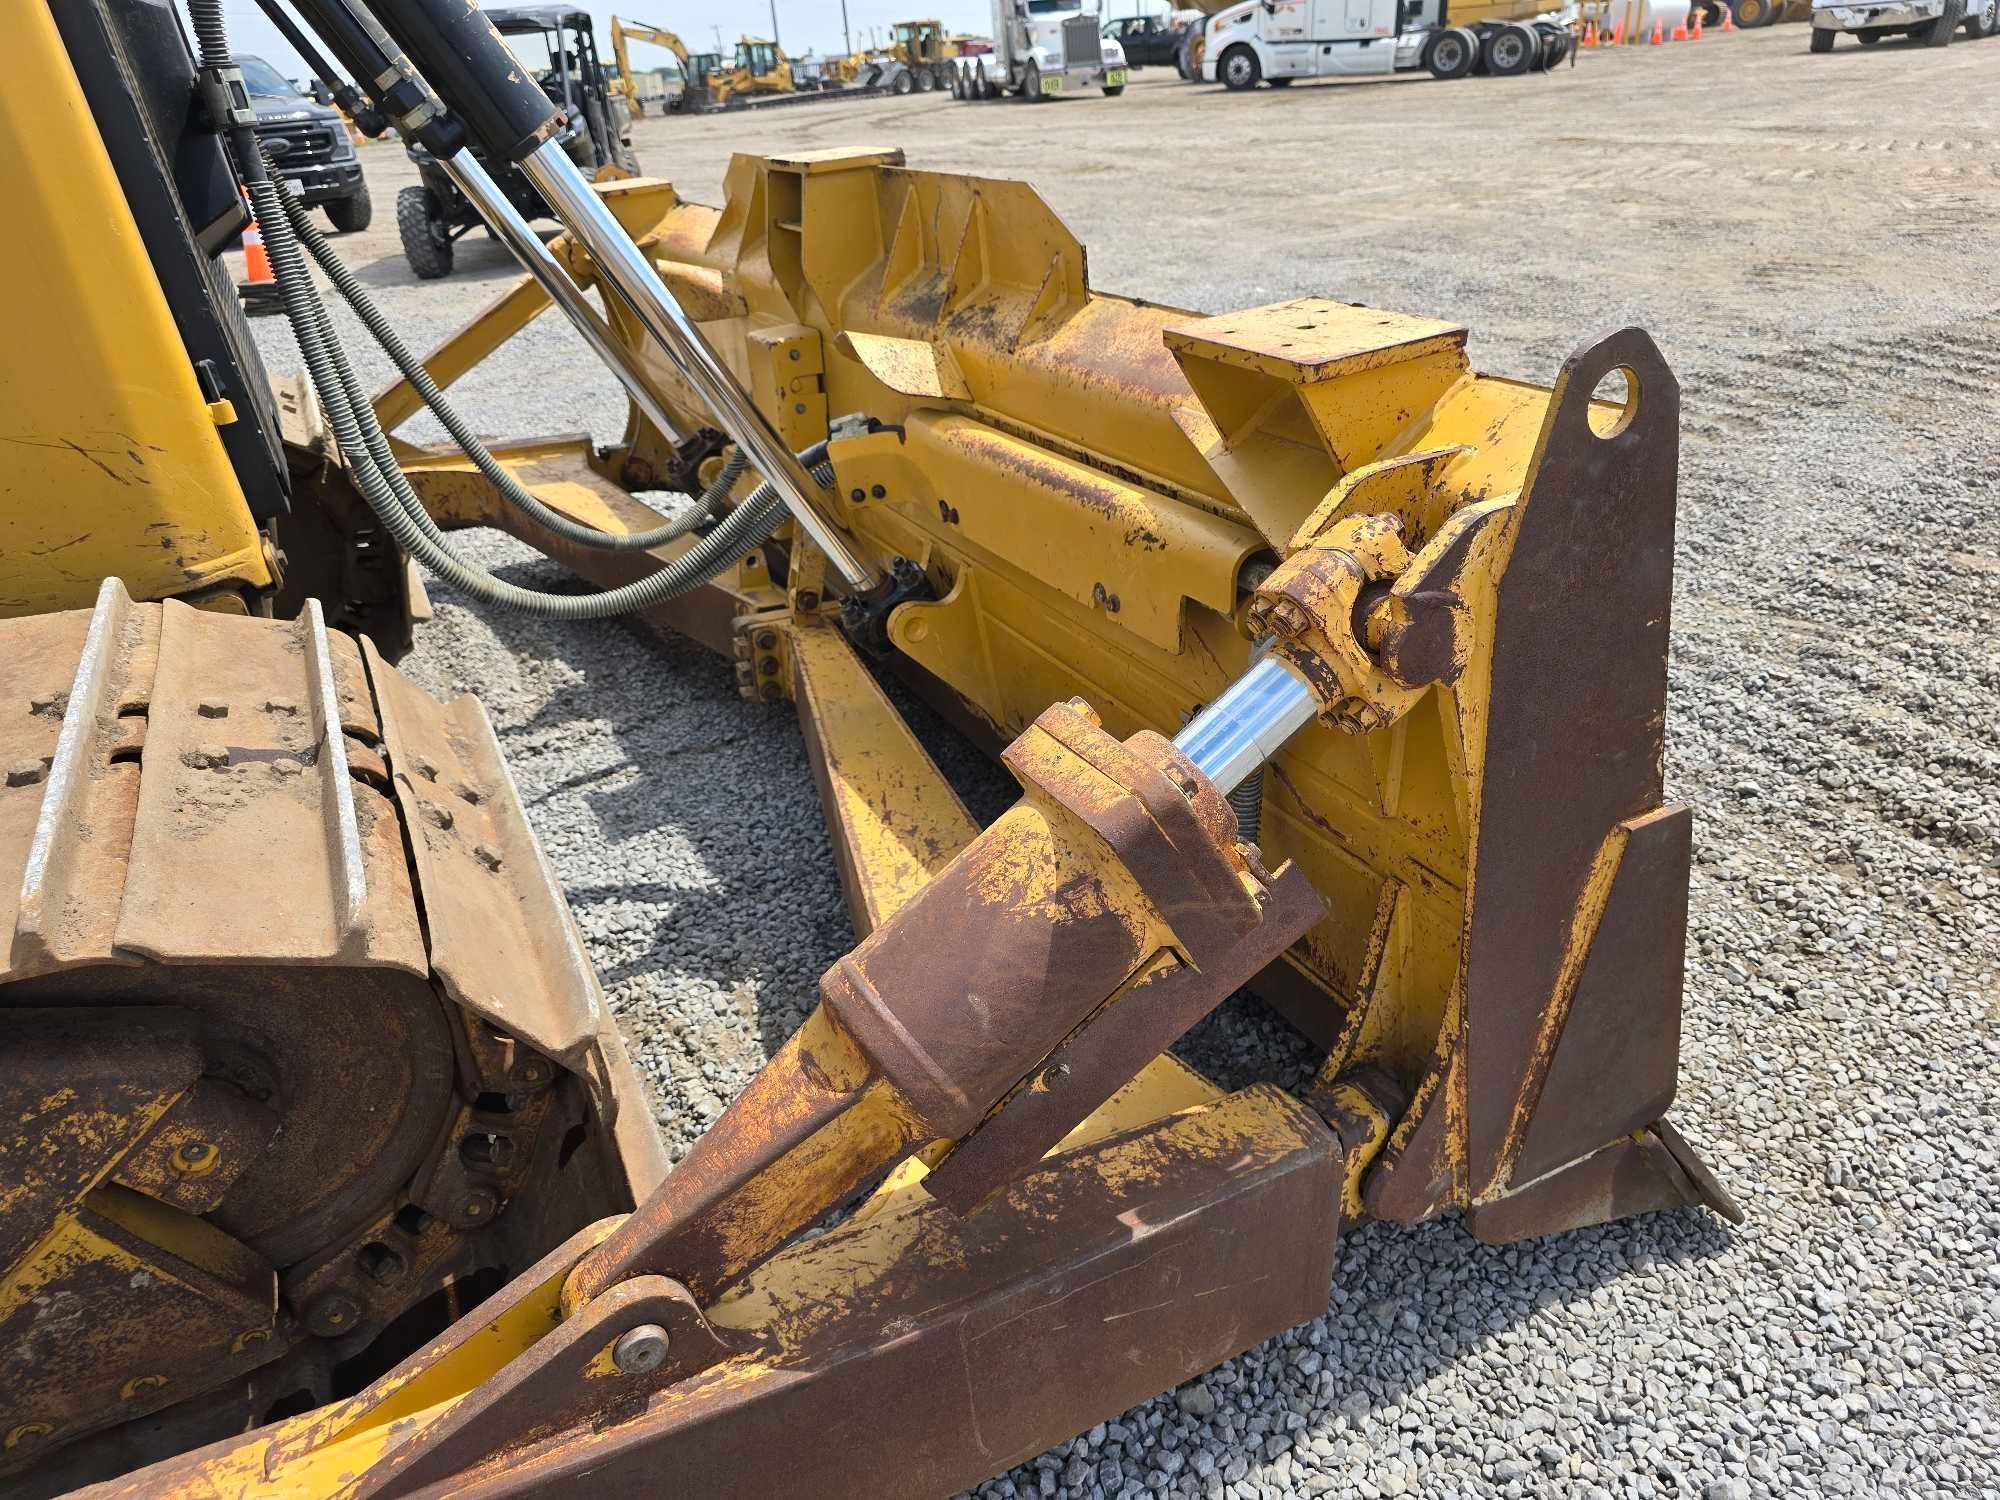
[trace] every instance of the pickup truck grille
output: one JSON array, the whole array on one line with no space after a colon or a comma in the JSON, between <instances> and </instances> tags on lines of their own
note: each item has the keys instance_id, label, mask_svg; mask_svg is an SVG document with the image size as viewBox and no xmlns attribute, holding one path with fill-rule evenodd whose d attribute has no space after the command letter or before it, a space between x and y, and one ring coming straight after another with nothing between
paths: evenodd
<instances>
[{"instance_id":1,"label":"pickup truck grille","mask_svg":"<svg viewBox=\"0 0 2000 1500\"><path fill-rule=\"evenodd\" d=\"M256 126L255 131L259 143L281 169L324 163L333 157L335 138L333 129L324 123L298 122Z\"/></svg>"},{"instance_id":2,"label":"pickup truck grille","mask_svg":"<svg viewBox=\"0 0 2000 1500\"><path fill-rule=\"evenodd\" d=\"M1102 62L1102 47L1096 19L1090 15L1065 18L1062 30L1063 57L1067 66L1094 66Z\"/></svg>"}]
</instances>

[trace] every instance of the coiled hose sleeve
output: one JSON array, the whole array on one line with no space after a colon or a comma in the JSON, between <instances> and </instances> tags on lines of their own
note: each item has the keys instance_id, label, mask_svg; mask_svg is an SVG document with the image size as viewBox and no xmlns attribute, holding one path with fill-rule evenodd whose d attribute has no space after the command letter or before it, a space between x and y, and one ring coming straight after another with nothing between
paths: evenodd
<instances>
[{"instance_id":1,"label":"coiled hose sleeve","mask_svg":"<svg viewBox=\"0 0 2000 1500\"><path fill-rule=\"evenodd\" d=\"M329 322L294 233L282 190L269 179L261 159L239 162L264 237L287 317L344 459L366 503L400 546L439 576L477 598L546 617L565 619L601 618L636 610L698 587L769 538L786 517L781 498L766 482L697 543L653 574L613 591L561 596L516 586L464 561L452 551L402 474ZM189 0L190 21L207 68L231 67L220 0ZM819 483L830 488L833 476L821 442L799 455ZM247 130L231 134L239 158L256 152Z\"/></svg>"},{"instance_id":2,"label":"coiled hose sleeve","mask_svg":"<svg viewBox=\"0 0 2000 1500\"><path fill-rule=\"evenodd\" d=\"M514 585L462 560L452 551L395 463L384 436L332 330L274 182L250 183L252 198L265 239L282 300L339 447L366 502L399 545L437 575L481 600L556 619L595 619L630 612L693 590L770 538L786 516L781 498L768 483L761 485L707 535L652 575L611 591L573 595L551 594ZM822 442L800 454L817 481L830 488L832 475Z\"/></svg>"},{"instance_id":3,"label":"coiled hose sleeve","mask_svg":"<svg viewBox=\"0 0 2000 1500\"><path fill-rule=\"evenodd\" d=\"M451 404L358 281L311 222L306 207L287 192L281 196L292 231L448 433L497 490L505 502L551 532L581 546L610 551L648 550L687 534L719 509L747 465L740 451L732 453L721 472L690 509L663 525L640 532L612 533L578 522L545 505L498 462Z\"/></svg>"}]
</instances>

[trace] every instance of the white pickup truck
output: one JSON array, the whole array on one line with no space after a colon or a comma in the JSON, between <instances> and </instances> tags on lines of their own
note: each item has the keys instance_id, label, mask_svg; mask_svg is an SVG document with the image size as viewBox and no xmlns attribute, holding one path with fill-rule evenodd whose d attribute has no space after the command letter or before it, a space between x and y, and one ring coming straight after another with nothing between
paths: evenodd
<instances>
[{"instance_id":1,"label":"white pickup truck","mask_svg":"<svg viewBox=\"0 0 2000 1500\"><path fill-rule=\"evenodd\" d=\"M1862 45L1873 45L1885 36L1906 34L1921 37L1926 45L1940 47L1948 45L1955 30L1962 25L1973 39L1991 37L2000 32L2000 0L1864 0L1864 4L1842 0L1814 0L1810 49L1814 53L1830 52L1838 33L1851 33Z\"/></svg>"},{"instance_id":2,"label":"white pickup truck","mask_svg":"<svg viewBox=\"0 0 2000 1500\"><path fill-rule=\"evenodd\" d=\"M1573 33L1553 20L1508 19L1502 6L1475 0L1456 15L1451 0L1243 0L1208 17L1200 76L1236 92L1264 83L1282 87L1299 78L1380 75L1425 69L1438 79L1456 79L1475 71L1504 76L1555 67L1573 48Z\"/></svg>"}]
</instances>

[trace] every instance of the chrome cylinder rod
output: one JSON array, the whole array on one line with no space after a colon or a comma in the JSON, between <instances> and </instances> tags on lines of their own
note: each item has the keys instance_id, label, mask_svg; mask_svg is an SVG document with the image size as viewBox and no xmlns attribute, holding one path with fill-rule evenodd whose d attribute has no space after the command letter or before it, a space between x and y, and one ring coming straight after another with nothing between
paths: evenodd
<instances>
[{"instance_id":1,"label":"chrome cylinder rod","mask_svg":"<svg viewBox=\"0 0 2000 1500\"><path fill-rule=\"evenodd\" d=\"M1307 684L1277 657L1266 655L1190 721L1172 742L1226 796L1275 755L1288 739L1314 717L1315 701Z\"/></svg>"},{"instance_id":2,"label":"chrome cylinder rod","mask_svg":"<svg viewBox=\"0 0 2000 1500\"><path fill-rule=\"evenodd\" d=\"M545 142L521 159L520 165L560 219L592 254L604 283L624 301L757 470L773 485L796 523L817 544L850 587L866 591L879 583L879 574L851 548L814 500L819 490L786 441L753 402L662 283L652 265L557 142Z\"/></svg>"},{"instance_id":3,"label":"chrome cylinder rod","mask_svg":"<svg viewBox=\"0 0 2000 1500\"><path fill-rule=\"evenodd\" d=\"M602 316L469 149L461 149L441 161L446 172L508 250L542 286L620 382L638 409L672 444L682 442L682 434L644 380L632 349L616 339Z\"/></svg>"}]
</instances>

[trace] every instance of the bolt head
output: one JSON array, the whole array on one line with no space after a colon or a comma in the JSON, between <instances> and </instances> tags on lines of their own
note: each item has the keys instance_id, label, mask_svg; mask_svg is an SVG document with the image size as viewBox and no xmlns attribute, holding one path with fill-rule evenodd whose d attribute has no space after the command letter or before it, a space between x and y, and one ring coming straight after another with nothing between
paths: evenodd
<instances>
[{"instance_id":1,"label":"bolt head","mask_svg":"<svg viewBox=\"0 0 2000 1500\"><path fill-rule=\"evenodd\" d=\"M212 1171L219 1161L220 1149L213 1143L201 1140L190 1140L182 1143L171 1153L170 1164L175 1172L188 1176L200 1176Z\"/></svg>"},{"instance_id":2,"label":"bolt head","mask_svg":"<svg viewBox=\"0 0 2000 1500\"><path fill-rule=\"evenodd\" d=\"M483 1189L476 1189L467 1193L454 1203L450 1219L454 1226L463 1229L482 1227L494 1218L498 1205L495 1195Z\"/></svg>"},{"instance_id":3,"label":"bolt head","mask_svg":"<svg viewBox=\"0 0 2000 1500\"><path fill-rule=\"evenodd\" d=\"M346 1291L333 1290L324 1294L313 1302L307 1313L306 1321L310 1330L320 1337L334 1337L347 1333L358 1325L361 1314L361 1306L358 1300Z\"/></svg>"},{"instance_id":4,"label":"bolt head","mask_svg":"<svg viewBox=\"0 0 2000 1500\"><path fill-rule=\"evenodd\" d=\"M658 1368L666 1361L671 1345L667 1329L657 1324L642 1324L619 1336L612 1346L612 1360L617 1369L626 1374L646 1374Z\"/></svg>"}]
</instances>

